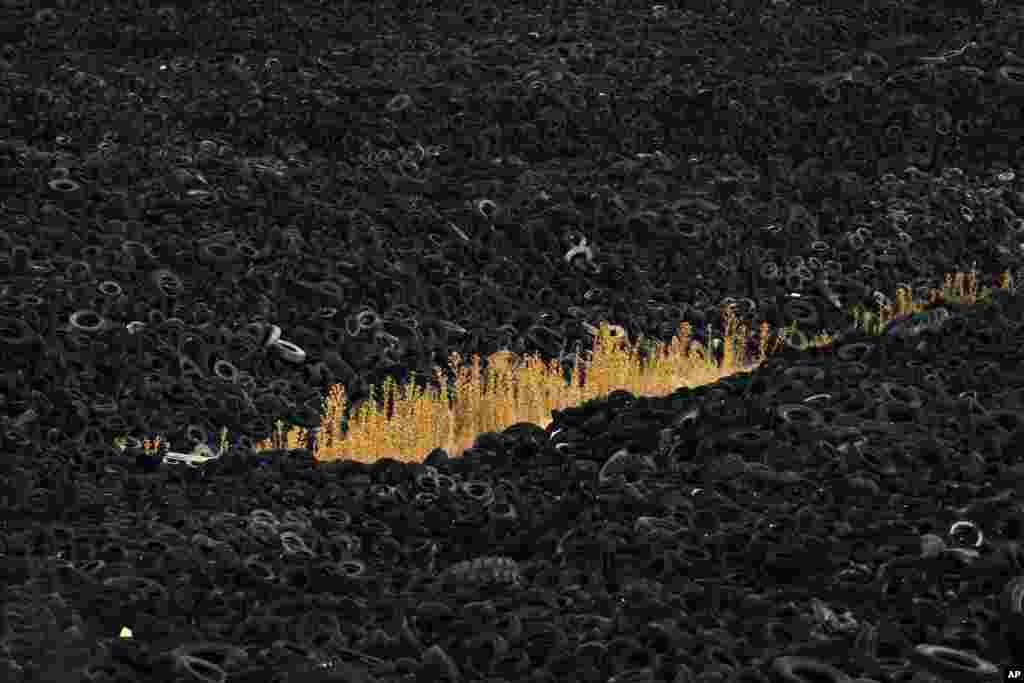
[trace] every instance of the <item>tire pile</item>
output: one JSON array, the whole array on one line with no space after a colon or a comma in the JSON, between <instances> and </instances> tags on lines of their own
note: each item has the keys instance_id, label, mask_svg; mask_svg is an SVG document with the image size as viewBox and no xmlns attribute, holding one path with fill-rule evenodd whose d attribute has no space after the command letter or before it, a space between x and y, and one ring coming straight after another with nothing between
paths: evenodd
<instances>
[{"instance_id":1,"label":"tire pile","mask_svg":"<svg viewBox=\"0 0 1024 683\"><path fill-rule=\"evenodd\" d=\"M13 681L516 681L674 682L1001 680L1024 649L1020 422L1024 176L1021 160L1024 51L1021 8L999 1L962 6L877 1L862 3L709 3L695 8L629 3L494 4L234 3L36 7L8 1L0 11L0 512L0 677ZM463 458L425 452L423 462L317 463L307 449L254 452L278 420L315 428L328 387L340 383L357 400L385 377L425 376L451 353L488 355L502 347L559 360L602 319L663 342L686 320L708 341L721 329L720 306L728 298L750 324L840 332L833 346L812 350L799 335L762 367L709 386L649 399L622 392L556 413L547 429L524 423L481 436ZM874 308L903 285L920 297L948 273L971 270L994 292L983 307L943 301L878 338L857 331L849 311L858 304ZM225 426L234 445L206 465L142 467L112 439L161 434L183 451L208 442Z\"/></svg>"}]
</instances>

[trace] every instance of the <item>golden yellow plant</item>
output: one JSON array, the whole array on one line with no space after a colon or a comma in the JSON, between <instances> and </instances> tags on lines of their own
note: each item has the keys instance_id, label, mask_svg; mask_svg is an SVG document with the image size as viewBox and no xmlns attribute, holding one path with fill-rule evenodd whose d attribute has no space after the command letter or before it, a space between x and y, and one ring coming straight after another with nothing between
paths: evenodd
<instances>
[{"instance_id":1,"label":"golden yellow plant","mask_svg":"<svg viewBox=\"0 0 1024 683\"><path fill-rule=\"evenodd\" d=\"M451 393L445 373L437 367L433 371L438 389L418 387L415 376L402 388L389 376L380 388L370 387L370 396L352 410L344 434L341 421L348 403L343 386L332 386L324 402L324 415L316 436L315 458L322 460L348 458L370 462L384 456L417 462L437 446L456 456L470 446L477 433L499 431L521 420L547 426L552 411L575 405L622 388L643 396L668 394L681 386L696 387L756 367L783 348L786 338L799 333L795 323L773 335L766 321L760 322L757 358L746 358L748 327L736 323L734 305L723 309L724 332L721 363L715 361L711 349L690 340L690 323L683 322L668 344L640 338L634 347L623 334L612 335L614 327L605 321L598 328L592 351L578 352L567 383L560 363L547 363L534 354L520 359L505 349L487 357L486 373L477 354L466 363L455 351L448 358L455 377ZM880 305L876 313L858 305L851 310L854 320L871 334L880 334L894 317L923 311L925 303L913 301L909 290L899 287L894 304ZM971 304L992 299L988 287L978 293L976 271L946 275L943 288L928 291L928 302L948 301ZM306 445L307 430L287 427L280 418L270 439L257 444L257 448L296 448ZM807 343L816 347L831 344L833 336L822 331ZM1004 272L999 286L1010 289L1013 280ZM222 431L221 446L226 445L226 431Z\"/></svg>"}]
</instances>

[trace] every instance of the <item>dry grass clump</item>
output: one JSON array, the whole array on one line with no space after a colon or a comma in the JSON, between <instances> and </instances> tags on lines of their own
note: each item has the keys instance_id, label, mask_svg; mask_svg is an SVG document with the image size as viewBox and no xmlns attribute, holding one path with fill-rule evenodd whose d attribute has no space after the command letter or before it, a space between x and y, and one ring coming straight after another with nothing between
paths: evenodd
<instances>
[{"instance_id":1,"label":"dry grass clump","mask_svg":"<svg viewBox=\"0 0 1024 683\"><path fill-rule=\"evenodd\" d=\"M732 306L722 309L726 328L723 335L720 362L708 348L690 339L690 325L684 322L668 345L640 339L635 347L629 344L622 327L601 323L592 351L577 355L578 360L567 383L559 364L548 364L534 354L521 359L505 349L487 357L486 372L477 354L465 366L459 353L450 354L449 365L457 370L452 394L444 371L434 368L438 389L422 389L413 380L400 388L390 376L350 413L347 432L340 430L348 399L341 385L333 386L324 402L324 415L316 437L315 458L325 461L343 458L370 462L386 456L405 461L419 461L438 446L457 456L472 444L476 435L486 431L500 431L516 422L527 421L547 427L552 410L574 406L621 388L645 397L669 394L680 386L696 387L757 366L784 346L784 340L795 331L795 327L772 334L766 322L761 323L755 346L746 326L737 324ZM929 289L926 300L914 300L907 289L898 289L895 304L880 304L877 313L857 306L852 311L856 323L871 334L881 334L889 320L923 311L928 303L948 302L971 304L991 299L990 288L978 292L976 271L946 275L942 289ZM256 445L257 449L296 448L309 444L306 429L289 428L279 420L273 437ZM832 343L833 336L822 332L807 343L816 348ZM1014 288L1009 272L999 279L1002 289ZM746 348L758 348L756 358L746 358Z\"/></svg>"},{"instance_id":2,"label":"dry grass clump","mask_svg":"<svg viewBox=\"0 0 1024 683\"><path fill-rule=\"evenodd\" d=\"M573 370L567 384L558 365L548 364L534 354L518 360L510 351L500 351L487 357L487 371L483 371L480 357L474 354L469 365L463 366L458 353L450 354L450 366L457 368L454 397L449 395L443 372L434 370L441 390L422 391L412 381L400 390L389 377L380 395L362 402L350 418L348 434L342 436L337 429L344 409L344 389L333 386L323 430L318 437L317 459L352 458L374 460L386 455L404 460L421 459L438 445L457 455L470 446L478 433L501 430L518 421L528 421L547 426L551 412L624 388L641 395L670 394L677 386L695 386L711 382L750 365L726 349L721 367L712 361L706 349L690 342L690 328L686 322L669 345L657 344L648 361L643 362L638 347L621 344L606 321L601 326L594 348L583 362L587 381L583 382L578 364ZM735 331L730 312L727 338L742 334ZM381 406L394 405L392 417ZM766 350L769 343L766 335L761 346Z\"/></svg>"}]
</instances>

